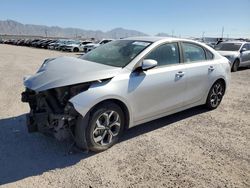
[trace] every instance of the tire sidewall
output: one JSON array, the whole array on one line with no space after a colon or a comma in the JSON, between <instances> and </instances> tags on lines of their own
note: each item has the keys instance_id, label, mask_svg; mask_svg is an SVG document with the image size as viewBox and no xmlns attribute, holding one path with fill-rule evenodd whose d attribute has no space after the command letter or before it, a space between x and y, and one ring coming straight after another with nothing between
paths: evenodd
<instances>
[{"instance_id":1,"label":"tire sidewall","mask_svg":"<svg viewBox=\"0 0 250 188\"><path fill-rule=\"evenodd\" d=\"M239 61L240 60L236 59L233 64L232 68L232 72L236 72L238 69L239 65Z\"/></svg>"},{"instance_id":2,"label":"tire sidewall","mask_svg":"<svg viewBox=\"0 0 250 188\"><path fill-rule=\"evenodd\" d=\"M224 96L225 92L225 88L224 84L220 81L216 81L212 86L209 91L206 102L206 106L211 110L216 109L220 104ZM223 88L223 94L221 100L220 102L219 100L219 104L215 107L211 105L211 99L210 101L211 97L211 94L214 87L217 83L221 83L220 84Z\"/></svg>"},{"instance_id":3,"label":"tire sidewall","mask_svg":"<svg viewBox=\"0 0 250 188\"><path fill-rule=\"evenodd\" d=\"M117 105L113 103L105 103L101 105L100 105L93 109L91 113L90 114L89 122L86 129L86 141L89 149L96 152L103 151L111 147L118 142L119 139L122 134L124 128L125 120L124 114L121 108ZM102 113L103 113L108 110L111 110L116 112L119 114L121 122L120 128L119 132L117 136L113 138L112 142L110 144L104 145L102 146L94 142L93 136L93 132L95 128L96 124L96 121Z\"/></svg>"},{"instance_id":4,"label":"tire sidewall","mask_svg":"<svg viewBox=\"0 0 250 188\"><path fill-rule=\"evenodd\" d=\"M79 49L75 47L73 50L73 52L79 52Z\"/></svg>"}]
</instances>

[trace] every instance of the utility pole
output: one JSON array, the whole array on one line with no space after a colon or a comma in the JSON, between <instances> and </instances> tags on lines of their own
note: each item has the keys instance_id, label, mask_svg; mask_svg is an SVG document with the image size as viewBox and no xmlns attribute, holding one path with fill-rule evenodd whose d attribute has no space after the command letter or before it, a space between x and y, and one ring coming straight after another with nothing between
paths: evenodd
<instances>
[{"instance_id":1,"label":"utility pole","mask_svg":"<svg viewBox=\"0 0 250 188\"><path fill-rule=\"evenodd\" d=\"M172 38L174 35L174 30L172 30Z\"/></svg>"},{"instance_id":2,"label":"utility pole","mask_svg":"<svg viewBox=\"0 0 250 188\"><path fill-rule=\"evenodd\" d=\"M77 29L75 32L75 37L77 40Z\"/></svg>"},{"instance_id":3,"label":"utility pole","mask_svg":"<svg viewBox=\"0 0 250 188\"><path fill-rule=\"evenodd\" d=\"M202 39L204 42L204 37L205 33L203 30L202 35Z\"/></svg>"},{"instance_id":4,"label":"utility pole","mask_svg":"<svg viewBox=\"0 0 250 188\"><path fill-rule=\"evenodd\" d=\"M223 40L224 30L224 25L222 28L222 38Z\"/></svg>"},{"instance_id":5,"label":"utility pole","mask_svg":"<svg viewBox=\"0 0 250 188\"><path fill-rule=\"evenodd\" d=\"M47 39L47 32L48 32L46 28L45 30L45 36Z\"/></svg>"}]
</instances>

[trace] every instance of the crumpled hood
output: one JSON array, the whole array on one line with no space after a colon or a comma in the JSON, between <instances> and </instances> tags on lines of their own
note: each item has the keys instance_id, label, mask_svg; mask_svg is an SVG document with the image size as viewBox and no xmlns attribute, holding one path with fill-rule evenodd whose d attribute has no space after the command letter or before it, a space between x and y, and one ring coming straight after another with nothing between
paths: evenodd
<instances>
[{"instance_id":1,"label":"crumpled hood","mask_svg":"<svg viewBox=\"0 0 250 188\"><path fill-rule=\"evenodd\" d=\"M24 79L24 85L28 88L38 92L53 88L81 83L93 81L102 79L111 78L118 74L123 68L114 67L100 64L88 61L73 57L59 57L49 62L44 66L34 75L28 77Z\"/></svg>"},{"instance_id":2,"label":"crumpled hood","mask_svg":"<svg viewBox=\"0 0 250 188\"><path fill-rule=\"evenodd\" d=\"M235 51L217 51L220 55L225 56L238 56L239 54L239 52Z\"/></svg>"}]
</instances>

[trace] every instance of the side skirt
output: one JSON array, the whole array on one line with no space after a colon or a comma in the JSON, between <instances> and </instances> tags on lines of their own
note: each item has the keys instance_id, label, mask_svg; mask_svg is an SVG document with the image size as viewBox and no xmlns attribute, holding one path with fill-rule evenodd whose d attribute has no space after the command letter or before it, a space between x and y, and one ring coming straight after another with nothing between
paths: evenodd
<instances>
[{"instance_id":1,"label":"side skirt","mask_svg":"<svg viewBox=\"0 0 250 188\"><path fill-rule=\"evenodd\" d=\"M140 124L148 122L154 120L164 117L169 115L174 114L178 112L180 112L190 108L204 104L205 104L204 100L201 100L197 102L183 107L179 108L169 111L166 112L153 117L148 118L135 122L128 127L130 128Z\"/></svg>"}]
</instances>

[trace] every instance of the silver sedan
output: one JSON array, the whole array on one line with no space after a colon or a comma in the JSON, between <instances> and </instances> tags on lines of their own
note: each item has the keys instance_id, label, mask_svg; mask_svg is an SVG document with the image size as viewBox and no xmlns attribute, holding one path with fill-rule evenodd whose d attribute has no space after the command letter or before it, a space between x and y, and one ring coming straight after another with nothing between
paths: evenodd
<instances>
[{"instance_id":1,"label":"silver sedan","mask_svg":"<svg viewBox=\"0 0 250 188\"><path fill-rule=\"evenodd\" d=\"M30 112L27 116L27 125L30 132L39 131L45 133L50 133L61 140L71 136L75 141L78 147L95 151L102 151L117 143L125 129L171 114L196 106L205 104L210 110L218 107L229 84L230 76L230 68L229 61L211 48L203 44L190 40L171 38L147 37L138 37L119 40L108 43L78 58L68 57L62 57L46 60L36 74L24 78L24 85L26 89L22 94L22 101L30 104Z\"/></svg>"},{"instance_id":2,"label":"silver sedan","mask_svg":"<svg viewBox=\"0 0 250 188\"><path fill-rule=\"evenodd\" d=\"M223 42L216 46L215 47L215 48L219 53L225 57L230 61L232 73L237 71L239 67L246 67L250 66L250 42L234 41L229 41L227 42Z\"/></svg>"}]
</instances>

